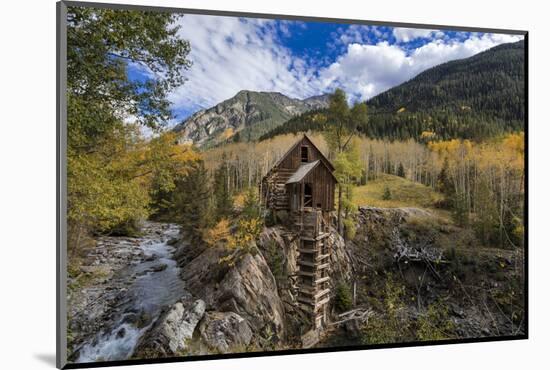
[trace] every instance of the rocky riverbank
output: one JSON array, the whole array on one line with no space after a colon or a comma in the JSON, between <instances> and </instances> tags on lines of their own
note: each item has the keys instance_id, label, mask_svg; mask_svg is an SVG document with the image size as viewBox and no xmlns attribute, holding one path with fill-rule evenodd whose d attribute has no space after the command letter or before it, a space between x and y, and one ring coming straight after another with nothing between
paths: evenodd
<instances>
[{"instance_id":1,"label":"rocky riverbank","mask_svg":"<svg viewBox=\"0 0 550 370\"><path fill-rule=\"evenodd\" d=\"M179 228L175 225L149 222L143 224L141 236L133 238L125 237L101 237L97 239L95 247L89 250L79 262L79 267L74 266L68 282L69 351L71 361L84 362L102 360L122 359L131 354L138 338L153 321L162 308L188 295L179 276L179 269L172 257L175 248L169 244L175 244L179 237Z\"/></svg>"}]
</instances>

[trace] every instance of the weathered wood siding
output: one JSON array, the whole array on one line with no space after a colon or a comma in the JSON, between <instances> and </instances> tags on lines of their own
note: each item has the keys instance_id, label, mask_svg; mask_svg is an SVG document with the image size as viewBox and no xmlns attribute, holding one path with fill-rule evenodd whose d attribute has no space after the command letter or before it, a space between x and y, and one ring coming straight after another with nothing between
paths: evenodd
<instances>
[{"instance_id":1,"label":"weathered wood siding","mask_svg":"<svg viewBox=\"0 0 550 370\"><path fill-rule=\"evenodd\" d=\"M307 138L303 138L298 145L293 148L282 161L279 165L280 168L297 169L302 165L301 158L301 146L308 146L308 162L312 162L317 160L321 160L330 165L330 164L322 154L316 148Z\"/></svg>"},{"instance_id":2,"label":"weathered wood siding","mask_svg":"<svg viewBox=\"0 0 550 370\"><path fill-rule=\"evenodd\" d=\"M313 207L319 208L325 211L334 211L334 202L335 180L327 168L322 164L320 164L315 168L299 183L286 185L286 191L289 195L290 207L291 210L297 210L301 208L303 204L303 191L305 183L310 183L312 187L312 191Z\"/></svg>"},{"instance_id":3,"label":"weathered wood siding","mask_svg":"<svg viewBox=\"0 0 550 370\"><path fill-rule=\"evenodd\" d=\"M319 205L321 209L326 212L334 211L334 194L336 182L331 172L332 165L314 145L307 137L303 137L285 156L264 178L262 182L262 199L265 203L267 207L280 210L286 209L295 210L299 210L303 207L304 183L310 183L312 187L313 208ZM287 181L304 162L301 161L301 150L302 146L307 146L308 150L308 162L321 161L300 183L285 185Z\"/></svg>"},{"instance_id":4,"label":"weathered wood siding","mask_svg":"<svg viewBox=\"0 0 550 370\"><path fill-rule=\"evenodd\" d=\"M332 175L326 167L326 166L320 164L315 168L304 178L303 183L308 183L312 184L313 190L313 206L321 209L324 211L334 211L334 203L335 181Z\"/></svg>"}]
</instances>

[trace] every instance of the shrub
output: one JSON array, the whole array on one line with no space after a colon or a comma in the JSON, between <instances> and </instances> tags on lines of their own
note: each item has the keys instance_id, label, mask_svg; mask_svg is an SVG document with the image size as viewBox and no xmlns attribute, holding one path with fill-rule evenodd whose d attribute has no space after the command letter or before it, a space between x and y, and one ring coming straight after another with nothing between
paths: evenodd
<instances>
[{"instance_id":1,"label":"shrub","mask_svg":"<svg viewBox=\"0 0 550 370\"><path fill-rule=\"evenodd\" d=\"M352 293L349 285L343 282L337 283L334 301L335 308L340 312L344 312L350 310L352 307Z\"/></svg>"},{"instance_id":2,"label":"shrub","mask_svg":"<svg viewBox=\"0 0 550 370\"><path fill-rule=\"evenodd\" d=\"M344 236L346 240L352 240L356 237L357 230L355 222L352 218L346 218L343 220L344 228Z\"/></svg>"},{"instance_id":3,"label":"shrub","mask_svg":"<svg viewBox=\"0 0 550 370\"><path fill-rule=\"evenodd\" d=\"M228 263L229 265L233 265L238 257L248 253L254 254L256 251L255 241L261 233L263 226L262 220L258 218L254 218L250 219L242 219L238 221L237 227L233 235L228 235L226 247L232 253L220 259L220 263Z\"/></svg>"},{"instance_id":4,"label":"shrub","mask_svg":"<svg viewBox=\"0 0 550 370\"><path fill-rule=\"evenodd\" d=\"M273 240L269 240L266 245L265 256L270 269L276 280L280 280L284 277L284 273L283 256L279 248L277 243Z\"/></svg>"},{"instance_id":5,"label":"shrub","mask_svg":"<svg viewBox=\"0 0 550 370\"><path fill-rule=\"evenodd\" d=\"M365 328L362 339L363 343L368 344L393 343L407 340L407 334L409 327L408 323L402 319L401 313L405 306L403 302L403 297L405 293L405 288L394 280L392 275L388 273L384 288L384 298L382 314L374 320L369 320L368 324Z\"/></svg>"},{"instance_id":6,"label":"shrub","mask_svg":"<svg viewBox=\"0 0 550 370\"><path fill-rule=\"evenodd\" d=\"M208 245L213 246L219 243L228 241L230 234L230 225L228 220L224 218L219 221L215 226L207 230L204 234L203 239Z\"/></svg>"},{"instance_id":7,"label":"shrub","mask_svg":"<svg viewBox=\"0 0 550 370\"><path fill-rule=\"evenodd\" d=\"M453 337L454 323L449 319L448 308L442 301L439 300L429 305L427 311L418 318L418 328L416 333L418 340L426 341L431 340L438 340L449 339Z\"/></svg>"},{"instance_id":8,"label":"shrub","mask_svg":"<svg viewBox=\"0 0 550 370\"><path fill-rule=\"evenodd\" d=\"M387 186L385 186L383 196L382 194L382 199L385 200L391 200L392 196L390 188Z\"/></svg>"}]
</instances>

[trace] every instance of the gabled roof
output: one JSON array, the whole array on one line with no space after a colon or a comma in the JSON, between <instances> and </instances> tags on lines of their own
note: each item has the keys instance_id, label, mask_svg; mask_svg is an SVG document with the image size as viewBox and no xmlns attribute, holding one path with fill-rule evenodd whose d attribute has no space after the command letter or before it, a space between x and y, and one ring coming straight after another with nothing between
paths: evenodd
<instances>
[{"instance_id":1,"label":"gabled roof","mask_svg":"<svg viewBox=\"0 0 550 370\"><path fill-rule=\"evenodd\" d=\"M304 177L320 163L320 160L316 160L316 161L308 163L301 165L291 177L287 180L286 184L296 183L301 181Z\"/></svg>"},{"instance_id":2,"label":"gabled roof","mask_svg":"<svg viewBox=\"0 0 550 370\"><path fill-rule=\"evenodd\" d=\"M299 167L296 171L287 181L284 185L301 182L310 172L320 164L326 167L329 173L337 184L338 181L330 169L325 163L320 160L316 160L316 161L304 164Z\"/></svg>"},{"instance_id":3,"label":"gabled roof","mask_svg":"<svg viewBox=\"0 0 550 370\"><path fill-rule=\"evenodd\" d=\"M273 167L273 168L278 167L285 158L302 142L302 140L306 139L312 147L318 151L324 164L327 166L330 171L331 172L335 170L334 166L332 164L323 154L306 134L303 134L303 137L299 140L277 161Z\"/></svg>"}]
</instances>

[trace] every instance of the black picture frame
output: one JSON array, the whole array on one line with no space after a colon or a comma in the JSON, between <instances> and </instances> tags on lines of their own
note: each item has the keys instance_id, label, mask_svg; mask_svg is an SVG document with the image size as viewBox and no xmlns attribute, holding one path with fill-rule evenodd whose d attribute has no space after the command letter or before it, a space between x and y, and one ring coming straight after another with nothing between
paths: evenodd
<instances>
[{"instance_id":1,"label":"black picture frame","mask_svg":"<svg viewBox=\"0 0 550 370\"><path fill-rule=\"evenodd\" d=\"M62 369L69 369L166 363L258 357L349 351L356 351L385 348L396 348L456 344L478 343L529 339L529 231L528 227L529 205L529 164L528 160L529 146L529 31L519 30L433 24L426 24L338 18L228 11L121 4L71 1L61 1L56 4L57 27L56 104L57 136L56 155L57 182L56 193L57 212L56 216L57 238L56 265L57 302L56 319L57 328L56 339L56 367ZM206 15L320 22L429 29L440 29L460 31L495 33L524 36L525 110L525 155L524 159L525 177L524 220L525 239L524 256L524 285L525 333L511 336L507 335L495 337L473 338L416 342L345 346L291 350L280 350L261 352L239 353L148 359L105 361L90 363L67 363L67 319L66 294L67 272L67 229L66 225L67 199L67 159L66 155L67 143L67 100L65 95L67 74L66 65L67 48L66 37L66 16L68 6L150 11Z\"/></svg>"}]
</instances>

